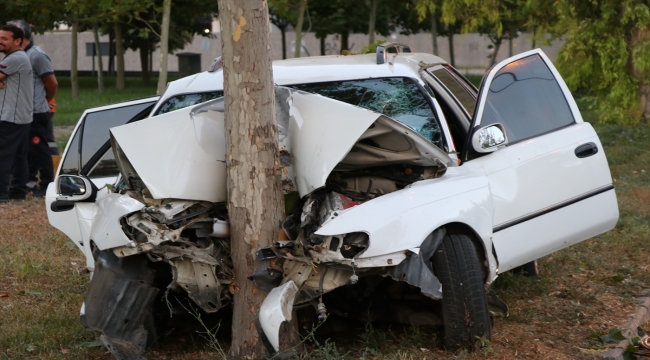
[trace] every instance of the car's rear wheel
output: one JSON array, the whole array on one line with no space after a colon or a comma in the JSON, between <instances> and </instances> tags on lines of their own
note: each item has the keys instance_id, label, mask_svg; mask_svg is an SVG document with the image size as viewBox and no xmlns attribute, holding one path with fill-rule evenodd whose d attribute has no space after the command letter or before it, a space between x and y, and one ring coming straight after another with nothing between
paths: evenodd
<instances>
[{"instance_id":1,"label":"car's rear wheel","mask_svg":"<svg viewBox=\"0 0 650 360\"><path fill-rule=\"evenodd\" d=\"M435 273L442 285L442 299L443 319L445 335L444 339L445 347L449 350L455 350L461 348L471 349L480 338L489 340L491 336L491 327L483 278L478 256L474 245L468 236L460 234L461 235L446 235L433 257L433 265Z\"/></svg>"}]
</instances>

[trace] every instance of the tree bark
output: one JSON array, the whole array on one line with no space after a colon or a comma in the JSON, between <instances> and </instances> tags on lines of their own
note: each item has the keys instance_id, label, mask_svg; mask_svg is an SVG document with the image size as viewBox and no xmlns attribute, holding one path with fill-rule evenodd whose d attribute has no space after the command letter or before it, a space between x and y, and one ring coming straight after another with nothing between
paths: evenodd
<instances>
[{"instance_id":1,"label":"tree bark","mask_svg":"<svg viewBox=\"0 0 650 360\"><path fill-rule=\"evenodd\" d=\"M302 27L303 29L304 16L307 0L300 0L297 22L295 30L295 42L294 57L298 59L301 55Z\"/></svg>"},{"instance_id":2,"label":"tree bark","mask_svg":"<svg viewBox=\"0 0 650 360\"><path fill-rule=\"evenodd\" d=\"M286 39L286 26L281 28L280 27L281 32L282 46L282 59L286 59L287 58Z\"/></svg>"},{"instance_id":3,"label":"tree bark","mask_svg":"<svg viewBox=\"0 0 650 360\"><path fill-rule=\"evenodd\" d=\"M144 86L150 86L150 78L149 55L149 51L148 42L139 47L139 51L141 66L141 71L142 81Z\"/></svg>"},{"instance_id":4,"label":"tree bark","mask_svg":"<svg viewBox=\"0 0 650 360\"><path fill-rule=\"evenodd\" d=\"M171 0L163 0L163 16L161 28L160 54L159 71L159 75L156 95L161 95L164 91L167 83L168 57L169 29L171 5Z\"/></svg>"},{"instance_id":5,"label":"tree bark","mask_svg":"<svg viewBox=\"0 0 650 360\"><path fill-rule=\"evenodd\" d=\"M509 56L507 57L512 57L513 55L513 37L512 33L510 33L508 47L509 45Z\"/></svg>"},{"instance_id":6,"label":"tree bark","mask_svg":"<svg viewBox=\"0 0 650 360\"><path fill-rule=\"evenodd\" d=\"M536 47L537 29L537 27L533 27L532 40L532 49L535 49Z\"/></svg>"},{"instance_id":7,"label":"tree bark","mask_svg":"<svg viewBox=\"0 0 650 360\"><path fill-rule=\"evenodd\" d=\"M433 47L433 54L437 56L438 56L439 52L438 51L438 44L437 39L438 35L437 30L437 23L436 16L435 12L432 11L430 15L431 27L431 31Z\"/></svg>"},{"instance_id":8,"label":"tree bark","mask_svg":"<svg viewBox=\"0 0 650 360\"><path fill-rule=\"evenodd\" d=\"M449 46L450 60L450 64L453 66L451 67L455 67L454 48L454 41L453 43L454 34L450 32L448 37L449 39Z\"/></svg>"},{"instance_id":9,"label":"tree bark","mask_svg":"<svg viewBox=\"0 0 650 360\"><path fill-rule=\"evenodd\" d=\"M71 83L72 99L79 99L78 67L78 31L79 25L77 17L73 15L72 19L71 34Z\"/></svg>"},{"instance_id":10,"label":"tree bark","mask_svg":"<svg viewBox=\"0 0 650 360\"><path fill-rule=\"evenodd\" d=\"M347 31L345 31L340 34L341 37L340 54L344 53L342 52L344 51L349 51L349 44L348 46L349 38L349 32Z\"/></svg>"},{"instance_id":11,"label":"tree bark","mask_svg":"<svg viewBox=\"0 0 650 360\"><path fill-rule=\"evenodd\" d=\"M376 26L377 8L377 4L378 0L370 0L371 2L370 6L369 25L368 29L369 39L369 44L371 44L375 43L375 30Z\"/></svg>"},{"instance_id":12,"label":"tree bark","mask_svg":"<svg viewBox=\"0 0 650 360\"><path fill-rule=\"evenodd\" d=\"M326 55L326 48L325 44L326 36L322 36L324 37L319 38L320 44L320 55L322 56Z\"/></svg>"},{"instance_id":13,"label":"tree bark","mask_svg":"<svg viewBox=\"0 0 650 360\"><path fill-rule=\"evenodd\" d=\"M123 40L121 23L115 21L114 25L115 41L116 63L116 89L125 89L125 74L124 51L124 45Z\"/></svg>"},{"instance_id":14,"label":"tree bark","mask_svg":"<svg viewBox=\"0 0 650 360\"><path fill-rule=\"evenodd\" d=\"M494 43L495 48L494 49L494 53L492 57L490 66L494 65L495 64L502 41L501 37L500 39L499 37Z\"/></svg>"},{"instance_id":15,"label":"tree bark","mask_svg":"<svg viewBox=\"0 0 650 360\"><path fill-rule=\"evenodd\" d=\"M93 23L93 34L95 46L95 51L97 62L97 68L98 92L103 94L104 90L104 81L103 66L103 62L100 43L99 40L98 27L97 23Z\"/></svg>"},{"instance_id":16,"label":"tree bark","mask_svg":"<svg viewBox=\"0 0 650 360\"><path fill-rule=\"evenodd\" d=\"M263 262L255 262L255 252L260 248L272 245L277 239L281 221L284 217L284 202L281 186L281 170L279 166L278 142L275 106L275 96L269 47L269 25L268 6L265 0L220 0L219 4L224 70L225 121L228 204L230 222L231 250L236 284L233 305L233 319L231 355L237 358L259 358L265 356L264 347L258 335L254 321L265 296L247 277L257 268L268 266Z\"/></svg>"},{"instance_id":17,"label":"tree bark","mask_svg":"<svg viewBox=\"0 0 650 360\"><path fill-rule=\"evenodd\" d=\"M114 42L115 34L114 36L114 31L109 31L109 43L108 41L109 47L108 58L107 75L110 77L114 76L115 67L115 63L114 45L113 47Z\"/></svg>"},{"instance_id":18,"label":"tree bark","mask_svg":"<svg viewBox=\"0 0 650 360\"><path fill-rule=\"evenodd\" d=\"M629 64L631 65L632 75L636 77L639 81L639 111L638 116L640 116L643 122L650 123L650 83L648 80L648 74L643 72L636 66L632 57L635 46L642 46L644 41L645 40L650 38L650 28L646 28L644 29L636 29L632 35L631 40L629 43L629 49L630 57Z\"/></svg>"}]
</instances>

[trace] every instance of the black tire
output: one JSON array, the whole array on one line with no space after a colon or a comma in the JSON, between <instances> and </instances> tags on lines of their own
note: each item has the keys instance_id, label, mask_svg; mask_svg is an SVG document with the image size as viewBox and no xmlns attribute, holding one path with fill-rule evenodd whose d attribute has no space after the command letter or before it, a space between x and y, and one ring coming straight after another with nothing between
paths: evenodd
<instances>
[{"instance_id":1,"label":"black tire","mask_svg":"<svg viewBox=\"0 0 650 360\"><path fill-rule=\"evenodd\" d=\"M539 271L538 264L537 260L534 260L530 262L514 268L511 271L516 274L520 274L524 276L531 277L535 277L539 276Z\"/></svg>"},{"instance_id":2,"label":"black tire","mask_svg":"<svg viewBox=\"0 0 650 360\"><path fill-rule=\"evenodd\" d=\"M481 268L475 247L469 237L462 235L446 235L443 239L442 243L433 255L433 266L435 273L442 285L442 302L444 330L445 334L444 338L445 348L454 351L460 348L472 349L480 337L491 340L491 326L484 283Z\"/></svg>"}]
</instances>

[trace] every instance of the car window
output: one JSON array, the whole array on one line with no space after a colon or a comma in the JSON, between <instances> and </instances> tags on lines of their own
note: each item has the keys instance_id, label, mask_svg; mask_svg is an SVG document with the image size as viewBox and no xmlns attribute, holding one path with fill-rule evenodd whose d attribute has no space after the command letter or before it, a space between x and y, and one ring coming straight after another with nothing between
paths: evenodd
<instances>
[{"instance_id":1,"label":"car window","mask_svg":"<svg viewBox=\"0 0 650 360\"><path fill-rule=\"evenodd\" d=\"M164 102L158 109L154 115L160 115L169 112L177 110L190 106L201 103L218 98L223 96L223 91L214 91L212 92L199 93L189 94L184 94L178 95L171 97Z\"/></svg>"},{"instance_id":2,"label":"car window","mask_svg":"<svg viewBox=\"0 0 650 360\"><path fill-rule=\"evenodd\" d=\"M80 171L79 164L79 140L81 132L81 127L75 134L73 138L70 140L70 144L67 152L62 162L60 174L78 175Z\"/></svg>"},{"instance_id":3,"label":"car window","mask_svg":"<svg viewBox=\"0 0 650 360\"><path fill-rule=\"evenodd\" d=\"M88 172L87 176L90 178L106 177L115 176L119 173L119 169L115 160L114 154L111 148L109 147L101 158L93 165L92 169Z\"/></svg>"},{"instance_id":4,"label":"car window","mask_svg":"<svg viewBox=\"0 0 650 360\"><path fill-rule=\"evenodd\" d=\"M130 121L131 119L151 106L151 103L142 103L134 105L107 110L89 113L84 120L82 137L81 156L81 168L83 169L91 158L109 139L109 129L118 126L123 125ZM119 173L118 170L115 174Z\"/></svg>"},{"instance_id":5,"label":"car window","mask_svg":"<svg viewBox=\"0 0 650 360\"><path fill-rule=\"evenodd\" d=\"M574 123L574 118L563 92L552 73L543 61L538 55L532 55L513 62L500 69L490 83L480 124L481 127L496 123L500 123L505 126L509 143L515 142L537 136Z\"/></svg>"},{"instance_id":6,"label":"car window","mask_svg":"<svg viewBox=\"0 0 650 360\"><path fill-rule=\"evenodd\" d=\"M446 68L442 68L431 72L439 81L443 83L448 90L452 93L465 109L470 117L474 113L476 102L476 94L469 90L468 85L462 84L461 80L459 79Z\"/></svg>"},{"instance_id":7,"label":"car window","mask_svg":"<svg viewBox=\"0 0 650 360\"><path fill-rule=\"evenodd\" d=\"M86 168L91 167L96 168L100 167L104 169L103 171L92 172L95 177L102 176L113 176L119 173L115 164L110 172L107 162L96 166L100 156L102 161L110 161L105 154L106 151L111 152L107 146L109 139L109 128L119 126L131 121L145 117L151 109L155 101L148 102L88 113L82 120L81 124L71 140L69 148L62 162L61 174L68 174L77 175L83 173L88 176Z\"/></svg>"},{"instance_id":8,"label":"car window","mask_svg":"<svg viewBox=\"0 0 650 360\"><path fill-rule=\"evenodd\" d=\"M383 114L396 120L412 128L439 148L443 149L442 134L429 102L415 81L408 78L381 78L374 79L331 82L295 85L292 87L305 91L318 94Z\"/></svg>"}]
</instances>

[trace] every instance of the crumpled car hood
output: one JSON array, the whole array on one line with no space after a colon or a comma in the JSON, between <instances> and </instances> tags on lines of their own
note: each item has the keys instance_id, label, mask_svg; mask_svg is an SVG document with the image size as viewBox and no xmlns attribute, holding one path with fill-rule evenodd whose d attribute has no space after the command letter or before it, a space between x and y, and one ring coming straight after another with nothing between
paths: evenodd
<instances>
[{"instance_id":1,"label":"crumpled car hood","mask_svg":"<svg viewBox=\"0 0 650 360\"><path fill-rule=\"evenodd\" d=\"M110 129L116 159L124 178L137 177L144 183L154 199L173 198L217 202L226 201L225 137L224 128L223 98ZM318 95L283 87L276 87L276 105L281 158L286 180L292 183L285 191L297 190L301 197L325 185L327 177L377 121L388 124L395 130L406 134L429 162L439 161L447 165L452 162L446 154L404 125L381 114Z\"/></svg>"}]
</instances>

